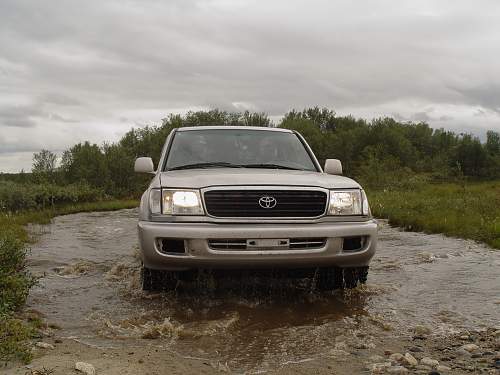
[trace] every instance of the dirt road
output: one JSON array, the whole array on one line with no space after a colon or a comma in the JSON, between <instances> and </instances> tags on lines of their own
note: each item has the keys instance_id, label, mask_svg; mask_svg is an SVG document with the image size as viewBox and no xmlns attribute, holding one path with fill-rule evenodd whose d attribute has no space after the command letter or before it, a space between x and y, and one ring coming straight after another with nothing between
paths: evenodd
<instances>
[{"instance_id":1,"label":"dirt road","mask_svg":"<svg viewBox=\"0 0 500 375\"><path fill-rule=\"evenodd\" d=\"M155 374L228 372L235 373L323 373L327 374L394 373L500 373L500 253L474 242L418 233L402 232L381 222L379 249L371 267L367 285L350 291L321 294L311 291L311 280L226 280L221 283L207 275L192 283L181 285L176 294L144 293L139 289L135 209L106 213L86 213L57 217L50 226L32 228L41 235L29 258L30 270L42 279L32 291L27 306L32 314L42 316L47 326L40 341L52 345L54 349L34 346L35 359L30 366L14 365L0 370L8 374L35 374L43 368L53 370L53 374L73 374L76 360L91 363L99 374Z\"/></svg>"}]
</instances>

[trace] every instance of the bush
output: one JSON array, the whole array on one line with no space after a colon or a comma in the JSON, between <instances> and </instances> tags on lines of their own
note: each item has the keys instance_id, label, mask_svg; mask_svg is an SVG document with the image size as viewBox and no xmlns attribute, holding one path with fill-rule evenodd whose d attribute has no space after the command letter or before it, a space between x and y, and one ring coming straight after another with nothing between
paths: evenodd
<instances>
[{"instance_id":1,"label":"bush","mask_svg":"<svg viewBox=\"0 0 500 375\"><path fill-rule=\"evenodd\" d=\"M22 210L41 209L53 207L58 204L62 204L82 202L93 202L104 199L105 196L101 189L91 187L87 184L83 184L60 186L52 184L21 184L9 181L0 181L0 207L1 211L5 211L16 212Z\"/></svg>"},{"instance_id":2,"label":"bush","mask_svg":"<svg viewBox=\"0 0 500 375\"><path fill-rule=\"evenodd\" d=\"M13 314L21 308L24 304L34 280L25 269L25 257L27 249L24 243L18 238L17 231L13 230L6 224L2 222L2 228L0 234L0 359L5 360L10 360L16 358L26 362L31 358L30 349L28 339L32 337L33 331L26 322L13 318Z\"/></svg>"},{"instance_id":3,"label":"bush","mask_svg":"<svg viewBox=\"0 0 500 375\"><path fill-rule=\"evenodd\" d=\"M25 264L26 248L22 241L17 238L13 232L3 229L0 235L0 316L8 314L9 312L17 309L23 305L32 284L32 279L25 269Z\"/></svg>"}]
</instances>

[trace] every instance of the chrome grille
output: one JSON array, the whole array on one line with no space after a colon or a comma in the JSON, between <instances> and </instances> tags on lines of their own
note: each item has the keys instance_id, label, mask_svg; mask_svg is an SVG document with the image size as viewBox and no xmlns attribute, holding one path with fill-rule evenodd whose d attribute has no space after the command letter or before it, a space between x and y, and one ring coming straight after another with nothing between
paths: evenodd
<instances>
[{"instance_id":1,"label":"chrome grille","mask_svg":"<svg viewBox=\"0 0 500 375\"><path fill-rule=\"evenodd\" d=\"M327 192L320 190L279 190L275 189L251 190L209 190L204 193L205 204L207 209L208 214L217 217L260 217L264 218L273 217L284 218L289 217L298 218L317 217L325 213L327 201ZM274 199L273 204L269 204L268 207L258 202L265 203L270 198Z\"/></svg>"},{"instance_id":2,"label":"chrome grille","mask_svg":"<svg viewBox=\"0 0 500 375\"><path fill-rule=\"evenodd\" d=\"M326 244L326 238L290 238L288 246L284 247L282 246L273 248L269 248L268 250L297 250L318 249L324 247ZM248 250L255 250L255 248L247 244L249 240L245 239L212 239L207 241L211 249L224 251L225 250L229 251ZM266 249L258 249L264 252Z\"/></svg>"}]
</instances>

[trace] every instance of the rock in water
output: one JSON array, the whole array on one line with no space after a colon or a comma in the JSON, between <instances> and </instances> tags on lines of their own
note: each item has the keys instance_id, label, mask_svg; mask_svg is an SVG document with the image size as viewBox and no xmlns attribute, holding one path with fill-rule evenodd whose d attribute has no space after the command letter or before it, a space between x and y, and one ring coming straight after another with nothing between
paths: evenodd
<instances>
[{"instance_id":1,"label":"rock in water","mask_svg":"<svg viewBox=\"0 0 500 375\"><path fill-rule=\"evenodd\" d=\"M402 366L393 366L388 368L387 372L391 374L404 375L409 373L408 369Z\"/></svg>"},{"instance_id":2,"label":"rock in water","mask_svg":"<svg viewBox=\"0 0 500 375\"><path fill-rule=\"evenodd\" d=\"M404 357L401 353L394 353L390 355L389 359L393 362L394 362L398 363L402 361Z\"/></svg>"},{"instance_id":3,"label":"rock in water","mask_svg":"<svg viewBox=\"0 0 500 375\"><path fill-rule=\"evenodd\" d=\"M479 349L479 347L477 345L473 344L467 344L462 346L463 349L470 353L475 351Z\"/></svg>"},{"instance_id":4,"label":"rock in water","mask_svg":"<svg viewBox=\"0 0 500 375\"><path fill-rule=\"evenodd\" d=\"M414 367L418 365L418 361L417 360L414 356L409 353L406 353L404 357L404 362L408 365L412 367Z\"/></svg>"},{"instance_id":5,"label":"rock in water","mask_svg":"<svg viewBox=\"0 0 500 375\"><path fill-rule=\"evenodd\" d=\"M76 370L81 372L87 375L95 375L96 373L94 366L88 363L82 362L76 362L75 367Z\"/></svg>"},{"instance_id":6,"label":"rock in water","mask_svg":"<svg viewBox=\"0 0 500 375\"><path fill-rule=\"evenodd\" d=\"M420 363L424 365L429 366L433 368L435 368L439 365L439 361L432 359L428 357L425 357L421 359Z\"/></svg>"},{"instance_id":7,"label":"rock in water","mask_svg":"<svg viewBox=\"0 0 500 375\"><path fill-rule=\"evenodd\" d=\"M44 349L55 349L55 347L51 344L43 342L37 342L36 345L36 347Z\"/></svg>"},{"instance_id":8,"label":"rock in water","mask_svg":"<svg viewBox=\"0 0 500 375\"><path fill-rule=\"evenodd\" d=\"M429 335L431 332L430 328L426 326L422 325L416 325L413 330L415 335L423 337Z\"/></svg>"},{"instance_id":9,"label":"rock in water","mask_svg":"<svg viewBox=\"0 0 500 375\"><path fill-rule=\"evenodd\" d=\"M451 368L447 366L442 365L438 365L440 366L437 366L437 371L441 373L445 373L451 371Z\"/></svg>"}]
</instances>

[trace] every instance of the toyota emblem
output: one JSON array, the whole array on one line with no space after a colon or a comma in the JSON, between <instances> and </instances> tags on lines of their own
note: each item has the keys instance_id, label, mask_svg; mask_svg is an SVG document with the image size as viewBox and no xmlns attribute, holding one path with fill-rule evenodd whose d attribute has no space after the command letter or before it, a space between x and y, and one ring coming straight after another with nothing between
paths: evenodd
<instances>
[{"instance_id":1,"label":"toyota emblem","mask_svg":"<svg viewBox=\"0 0 500 375\"><path fill-rule=\"evenodd\" d=\"M277 203L277 201L274 197L268 196L262 196L259 200L258 202L261 207L265 209L270 209L275 207Z\"/></svg>"}]
</instances>

